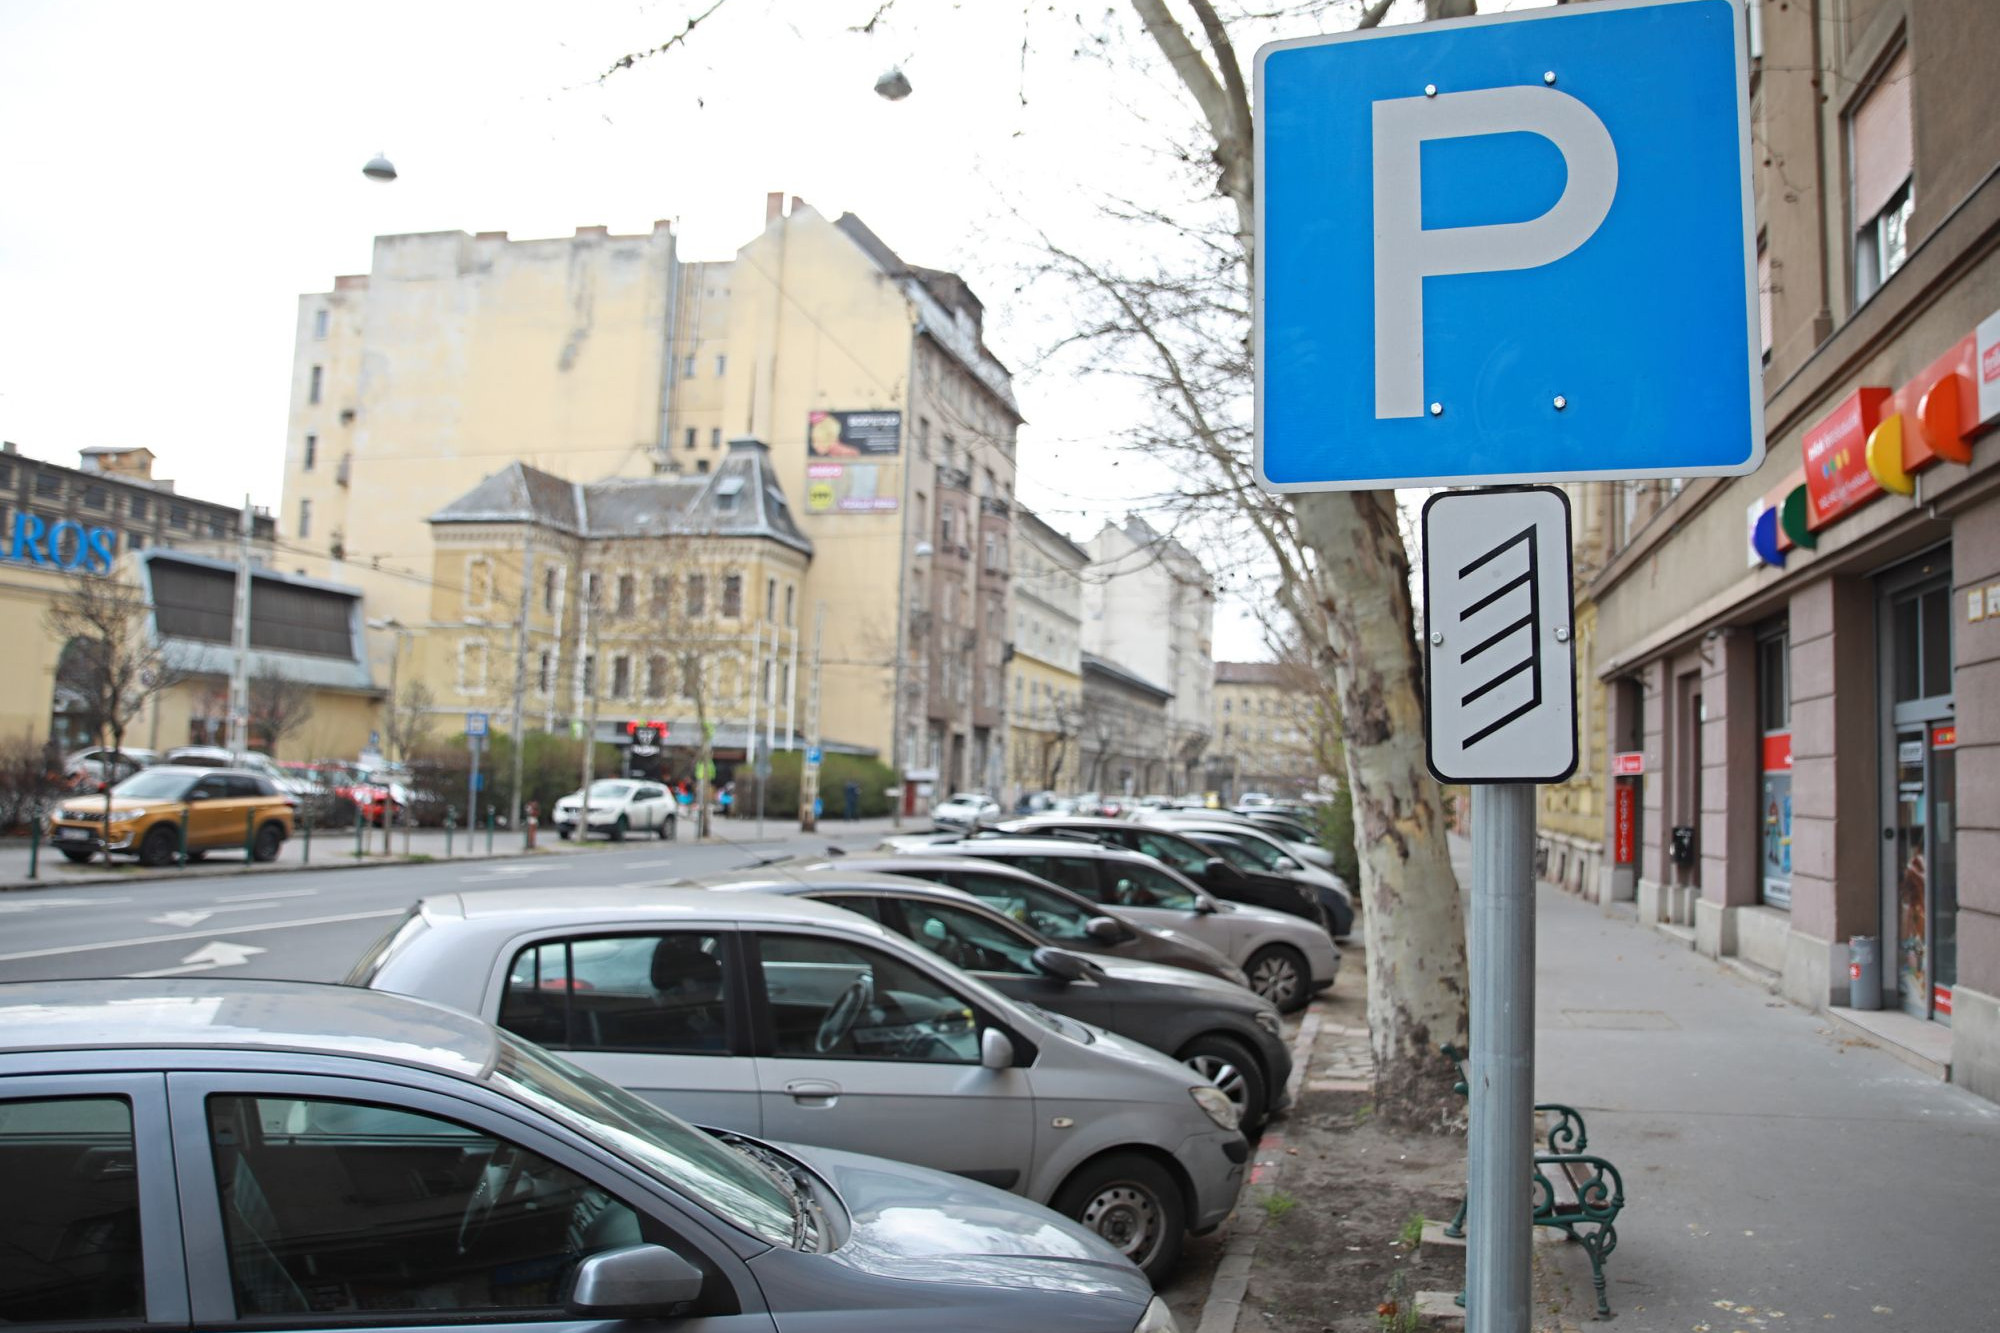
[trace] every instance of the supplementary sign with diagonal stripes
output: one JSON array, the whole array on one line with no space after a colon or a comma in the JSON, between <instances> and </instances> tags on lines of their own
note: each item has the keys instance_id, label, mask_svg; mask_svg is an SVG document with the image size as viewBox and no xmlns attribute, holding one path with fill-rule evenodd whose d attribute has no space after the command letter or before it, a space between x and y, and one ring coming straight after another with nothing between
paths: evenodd
<instances>
[{"instance_id":1,"label":"supplementary sign with diagonal stripes","mask_svg":"<svg viewBox=\"0 0 2000 1333\"><path fill-rule=\"evenodd\" d=\"M1568 503L1565 494L1552 486L1439 493L1423 510L1425 608L1427 755L1432 773L1445 782L1552 782L1566 779L1577 763Z\"/></svg>"}]
</instances>

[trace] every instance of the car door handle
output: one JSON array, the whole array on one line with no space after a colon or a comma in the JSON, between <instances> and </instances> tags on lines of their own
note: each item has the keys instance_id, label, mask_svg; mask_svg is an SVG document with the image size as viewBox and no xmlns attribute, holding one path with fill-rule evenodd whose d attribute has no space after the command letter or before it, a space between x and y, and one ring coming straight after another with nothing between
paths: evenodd
<instances>
[{"instance_id":1,"label":"car door handle","mask_svg":"<svg viewBox=\"0 0 2000 1333\"><path fill-rule=\"evenodd\" d=\"M830 1107L836 1104L841 1091L840 1084L820 1079L798 1079L787 1082L785 1091L801 1106L816 1107Z\"/></svg>"}]
</instances>

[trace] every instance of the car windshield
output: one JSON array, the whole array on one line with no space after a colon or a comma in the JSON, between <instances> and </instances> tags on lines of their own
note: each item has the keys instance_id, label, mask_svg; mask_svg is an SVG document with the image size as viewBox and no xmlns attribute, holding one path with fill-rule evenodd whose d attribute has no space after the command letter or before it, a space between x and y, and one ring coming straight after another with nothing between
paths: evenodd
<instances>
[{"instance_id":1,"label":"car windshield","mask_svg":"<svg viewBox=\"0 0 2000 1333\"><path fill-rule=\"evenodd\" d=\"M639 1165L677 1191L700 1201L725 1219L768 1242L789 1247L794 1244L796 1215L790 1191L754 1159L650 1104L536 1047L502 1032L498 1060L487 1078L500 1089L536 1106L602 1146Z\"/></svg>"},{"instance_id":2,"label":"car windshield","mask_svg":"<svg viewBox=\"0 0 2000 1333\"><path fill-rule=\"evenodd\" d=\"M959 804L982 804L988 799L980 793L955 793L949 799L948 803Z\"/></svg>"},{"instance_id":3,"label":"car windshield","mask_svg":"<svg viewBox=\"0 0 2000 1333\"><path fill-rule=\"evenodd\" d=\"M194 775L153 770L138 772L115 785L111 790L114 796L145 800L181 800L197 779Z\"/></svg>"},{"instance_id":4,"label":"car windshield","mask_svg":"<svg viewBox=\"0 0 2000 1333\"><path fill-rule=\"evenodd\" d=\"M624 800L633 789L633 784L625 781L604 780L593 783L588 791L592 801L607 800Z\"/></svg>"}]
</instances>

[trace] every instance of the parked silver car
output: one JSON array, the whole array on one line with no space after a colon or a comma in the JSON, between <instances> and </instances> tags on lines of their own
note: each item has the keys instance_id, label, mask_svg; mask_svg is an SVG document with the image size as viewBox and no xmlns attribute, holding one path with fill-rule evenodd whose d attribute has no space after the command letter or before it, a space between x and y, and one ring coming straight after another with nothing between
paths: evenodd
<instances>
[{"instance_id":1,"label":"parked silver car","mask_svg":"<svg viewBox=\"0 0 2000 1333\"><path fill-rule=\"evenodd\" d=\"M627 1326L748 1330L998 1330L1025 1327L1169 1333L1175 1325L1139 1272L1087 1231L1031 1203L932 1171L864 1157L700 1131L536 1048L465 1015L399 997L305 983L184 978L0 985L0 1179L34 1206L9 1209L0 1236L0 1320L15 1325L221 1328L245 1322L290 1330L477 1325L582 1333Z\"/></svg>"},{"instance_id":2,"label":"parked silver car","mask_svg":"<svg viewBox=\"0 0 2000 1333\"><path fill-rule=\"evenodd\" d=\"M1247 988L1248 974L1210 945L1185 932L1138 923L1081 896L1010 865L993 862L969 862L963 857L911 855L850 858L799 865L802 872L823 870L893 874L960 888L1061 948L1144 961L1199 972Z\"/></svg>"},{"instance_id":3,"label":"parked silver car","mask_svg":"<svg viewBox=\"0 0 2000 1333\"><path fill-rule=\"evenodd\" d=\"M428 898L354 967L348 982L448 1003L566 1055L594 1073L700 1124L832 1148L873 1152L1010 1189L1082 1222L1157 1279L1173 1267L1185 1233L1213 1230L1233 1208L1249 1153L1234 1104L1216 1087L1158 1052L1011 999L915 945L855 914L811 901L689 890L573 889L555 897L538 890L503 890Z\"/></svg>"},{"instance_id":4,"label":"parked silver car","mask_svg":"<svg viewBox=\"0 0 2000 1333\"><path fill-rule=\"evenodd\" d=\"M678 805L673 795L662 783L636 779L606 779L593 782L589 789L588 833L602 833L617 842L634 833L652 833L663 839L675 836ZM557 800L552 816L560 839L567 840L576 834L582 816L583 792L579 790Z\"/></svg>"},{"instance_id":5,"label":"parked silver car","mask_svg":"<svg viewBox=\"0 0 2000 1333\"><path fill-rule=\"evenodd\" d=\"M1070 839L1009 836L964 841L914 854L951 855L1006 863L1072 890L1135 921L1182 931L1206 942L1244 969L1254 990L1288 1013L1305 1007L1313 993L1334 984L1340 957L1326 931L1314 922L1275 911L1215 899L1175 871L1151 857L1120 848Z\"/></svg>"},{"instance_id":6,"label":"parked silver car","mask_svg":"<svg viewBox=\"0 0 2000 1333\"><path fill-rule=\"evenodd\" d=\"M745 891L814 898L865 916L975 976L1007 996L1131 1038L1175 1058L1224 1091L1236 1105L1245 1132L1255 1135L1271 1112L1285 1109L1292 1059L1275 1006L1241 986L1198 973L1131 959L1087 958L1058 947L968 893L939 884L844 867L779 875L757 870L707 882L710 891Z\"/></svg>"}]
</instances>

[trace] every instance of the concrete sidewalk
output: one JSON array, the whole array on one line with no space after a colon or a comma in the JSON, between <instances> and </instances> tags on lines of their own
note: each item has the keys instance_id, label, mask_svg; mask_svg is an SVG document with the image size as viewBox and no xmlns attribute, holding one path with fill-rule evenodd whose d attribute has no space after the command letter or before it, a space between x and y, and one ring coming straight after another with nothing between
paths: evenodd
<instances>
[{"instance_id":1,"label":"concrete sidewalk","mask_svg":"<svg viewBox=\"0 0 2000 1333\"><path fill-rule=\"evenodd\" d=\"M34 879L29 877L31 855L28 838L0 838L0 890L172 878L195 874L292 872L302 869L352 869L360 866L407 865L414 859L466 861L547 855L577 855L653 844L651 834L616 844L604 838L563 841L547 826L539 830L535 852L525 851L520 830L495 829L490 840L485 830L456 830L448 837L441 828L394 829L391 854L385 854L383 829L364 829L365 854L357 858L354 829L313 831L309 853L301 835L288 840L276 861L254 866L246 864L239 850L217 851L183 871L176 867L147 871L125 856L117 859L110 870L100 861L72 864L44 840L39 852ZM795 846L808 851L837 841L856 851L871 849L877 840L899 830L886 817L853 821L821 818L817 833L802 833L794 819L766 819L761 837L755 819L717 819L711 837L701 843L666 841L661 846L734 844L778 851ZM905 819L900 832L930 828L929 822Z\"/></svg>"},{"instance_id":2,"label":"concrete sidewalk","mask_svg":"<svg viewBox=\"0 0 2000 1333\"><path fill-rule=\"evenodd\" d=\"M2000 1281L1990 1266L2000 1251L2000 1108L1911 1066L1632 920L1543 885L1538 892L1537 1097L1578 1105L1587 1118L1591 1150L1621 1168L1628 1200L1607 1270L1610 1302L1625 1333L1834 1327L1888 1330L1994 1328ZM1592 1307L1587 1261L1576 1246L1552 1247L1570 1280L1572 1314L1587 1321Z\"/></svg>"}]
</instances>

